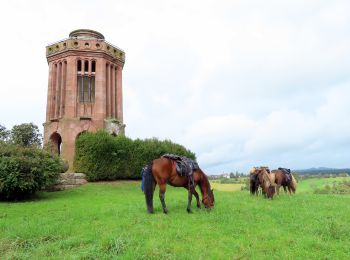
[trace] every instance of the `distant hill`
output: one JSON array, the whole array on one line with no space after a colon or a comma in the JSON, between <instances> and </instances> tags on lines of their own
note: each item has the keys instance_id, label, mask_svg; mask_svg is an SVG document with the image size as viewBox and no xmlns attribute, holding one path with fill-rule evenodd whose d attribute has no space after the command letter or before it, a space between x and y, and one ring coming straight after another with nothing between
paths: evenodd
<instances>
[{"instance_id":1,"label":"distant hill","mask_svg":"<svg viewBox=\"0 0 350 260\"><path fill-rule=\"evenodd\" d=\"M340 168L342 169L335 168L320 167L316 168L312 168L306 169L294 170L292 171L302 175L313 174L333 174L346 173L350 174L350 168Z\"/></svg>"}]
</instances>

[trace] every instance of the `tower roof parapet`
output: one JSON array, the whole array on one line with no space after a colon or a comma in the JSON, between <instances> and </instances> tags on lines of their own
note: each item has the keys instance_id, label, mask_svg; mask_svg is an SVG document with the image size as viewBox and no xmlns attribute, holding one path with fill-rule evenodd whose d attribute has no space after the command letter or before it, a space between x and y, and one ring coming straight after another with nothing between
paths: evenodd
<instances>
[{"instance_id":1,"label":"tower roof parapet","mask_svg":"<svg viewBox=\"0 0 350 260\"><path fill-rule=\"evenodd\" d=\"M116 60L124 64L125 60L125 52L120 48L106 41L103 35L96 31L88 29L80 29L72 31L69 35L69 38L64 39L54 43L50 44L46 47L46 56L48 60L58 55L74 52L87 53L91 52L98 53L103 53Z\"/></svg>"},{"instance_id":2,"label":"tower roof parapet","mask_svg":"<svg viewBox=\"0 0 350 260\"><path fill-rule=\"evenodd\" d=\"M78 29L73 31L69 34L69 38L82 39L100 39L104 40L105 39L103 35L100 33L96 31L88 29Z\"/></svg>"}]
</instances>

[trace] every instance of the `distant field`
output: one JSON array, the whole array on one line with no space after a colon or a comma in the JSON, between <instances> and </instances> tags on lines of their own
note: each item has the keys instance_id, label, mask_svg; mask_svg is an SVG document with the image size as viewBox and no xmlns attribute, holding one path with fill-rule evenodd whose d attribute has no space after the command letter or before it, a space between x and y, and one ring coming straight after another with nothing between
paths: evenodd
<instances>
[{"instance_id":1,"label":"distant field","mask_svg":"<svg viewBox=\"0 0 350 260\"><path fill-rule=\"evenodd\" d=\"M213 185L215 190L216 206L212 211L194 209L194 214L186 213L187 193L185 189L168 187L166 198L169 210L168 216L162 213L158 195L154 196L156 213L152 215L147 214L143 196L138 182L104 183L91 183L74 190L51 193L42 193L40 200L17 203L0 203L0 259L113 259L117 257L124 259L297 259L348 259L350 252L350 226L349 222L350 210L350 196L308 194L307 189L315 180L309 180L299 183L300 191L294 196L282 195L271 201L255 196L250 196L248 192L228 192L224 189L237 190L236 186Z\"/></svg>"},{"instance_id":2,"label":"distant field","mask_svg":"<svg viewBox=\"0 0 350 260\"><path fill-rule=\"evenodd\" d=\"M328 184L329 185L333 185L333 183L337 182L341 182L345 180L350 180L350 177L333 177L331 178L321 178L309 179L303 180L298 183L298 192L304 193L311 193L317 188L321 188Z\"/></svg>"},{"instance_id":3,"label":"distant field","mask_svg":"<svg viewBox=\"0 0 350 260\"><path fill-rule=\"evenodd\" d=\"M211 185L214 190L214 193L216 190L221 191L229 191L231 192L236 191L240 191L242 186L244 186L244 184L224 184L216 183L212 183L212 185Z\"/></svg>"}]
</instances>

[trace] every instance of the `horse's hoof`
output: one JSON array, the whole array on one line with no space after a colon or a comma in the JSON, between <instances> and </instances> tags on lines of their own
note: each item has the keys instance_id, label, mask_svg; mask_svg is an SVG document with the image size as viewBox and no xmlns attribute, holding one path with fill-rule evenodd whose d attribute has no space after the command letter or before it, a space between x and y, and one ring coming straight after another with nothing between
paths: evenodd
<instances>
[{"instance_id":1,"label":"horse's hoof","mask_svg":"<svg viewBox=\"0 0 350 260\"><path fill-rule=\"evenodd\" d=\"M150 210L148 210L149 215L150 214L154 214L154 210L152 209Z\"/></svg>"},{"instance_id":2,"label":"horse's hoof","mask_svg":"<svg viewBox=\"0 0 350 260\"><path fill-rule=\"evenodd\" d=\"M164 214L168 214L168 210L167 209L163 209Z\"/></svg>"},{"instance_id":3,"label":"horse's hoof","mask_svg":"<svg viewBox=\"0 0 350 260\"><path fill-rule=\"evenodd\" d=\"M197 205L197 208L200 209L201 209L201 205Z\"/></svg>"},{"instance_id":4,"label":"horse's hoof","mask_svg":"<svg viewBox=\"0 0 350 260\"><path fill-rule=\"evenodd\" d=\"M188 208L187 207L187 212L190 213L192 213L192 210Z\"/></svg>"}]
</instances>

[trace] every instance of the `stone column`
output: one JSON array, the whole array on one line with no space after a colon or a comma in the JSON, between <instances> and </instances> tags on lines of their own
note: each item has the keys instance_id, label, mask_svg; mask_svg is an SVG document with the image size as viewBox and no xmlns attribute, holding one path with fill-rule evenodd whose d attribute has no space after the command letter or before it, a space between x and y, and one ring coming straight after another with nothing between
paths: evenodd
<instances>
[{"instance_id":1,"label":"stone column","mask_svg":"<svg viewBox=\"0 0 350 260\"><path fill-rule=\"evenodd\" d=\"M115 82L114 86L115 100L114 105L115 103L114 108L114 117L117 118L118 118L118 91L117 87L118 83L117 85L118 78L117 71L117 67L115 67L114 70L114 77L115 79L114 84Z\"/></svg>"},{"instance_id":2,"label":"stone column","mask_svg":"<svg viewBox=\"0 0 350 260\"><path fill-rule=\"evenodd\" d=\"M112 115L113 107L113 66L114 65L110 64L109 75L110 79L109 77L109 92L110 96L109 101L110 106L109 107L109 117L113 118L113 113Z\"/></svg>"},{"instance_id":3,"label":"stone column","mask_svg":"<svg viewBox=\"0 0 350 260\"><path fill-rule=\"evenodd\" d=\"M103 126L103 119L105 118L106 110L106 93L105 78L106 72L105 68L106 68L105 64L101 59L97 59L95 62L95 75L94 73L95 79L95 100L93 108L93 119L97 122L98 126L98 128L102 128Z\"/></svg>"},{"instance_id":4,"label":"stone column","mask_svg":"<svg viewBox=\"0 0 350 260\"><path fill-rule=\"evenodd\" d=\"M65 90L66 94L65 101L65 117L72 118L76 117L77 115L76 107L77 97L77 58L74 56L67 58L67 66L66 75Z\"/></svg>"},{"instance_id":5,"label":"stone column","mask_svg":"<svg viewBox=\"0 0 350 260\"><path fill-rule=\"evenodd\" d=\"M110 71L109 67L109 63L106 63L106 73L105 77L106 93L106 118L110 117L109 110L110 103L109 99L110 101L109 83L109 71Z\"/></svg>"},{"instance_id":6,"label":"stone column","mask_svg":"<svg viewBox=\"0 0 350 260\"><path fill-rule=\"evenodd\" d=\"M53 117L57 118L59 117L59 113L60 97L60 91L61 73L61 62L57 64L56 84L56 88L55 103L55 116Z\"/></svg>"},{"instance_id":7,"label":"stone column","mask_svg":"<svg viewBox=\"0 0 350 260\"><path fill-rule=\"evenodd\" d=\"M47 123L50 119L51 117L52 107L51 109L52 104L53 92L52 87L53 89L53 83L52 85L54 70L54 66L51 61L49 64L49 74L48 85L47 100L46 117L46 121Z\"/></svg>"},{"instance_id":8,"label":"stone column","mask_svg":"<svg viewBox=\"0 0 350 260\"><path fill-rule=\"evenodd\" d=\"M57 74L57 63L56 63L52 65L53 67L52 87L51 105L50 114L50 119L55 118L55 108L56 94Z\"/></svg>"},{"instance_id":9,"label":"stone column","mask_svg":"<svg viewBox=\"0 0 350 260\"><path fill-rule=\"evenodd\" d=\"M123 109L122 92L122 68L121 66L117 66L117 118L121 121L119 122L123 123Z\"/></svg>"},{"instance_id":10,"label":"stone column","mask_svg":"<svg viewBox=\"0 0 350 260\"><path fill-rule=\"evenodd\" d=\"M60 110L59 108L60 113L60 117L62 117L64 116L65 102L65 98L66 80L66 71L67 65L66 61L63 61L62 64L61 80L61 84L60 103Z\"/></svg>"},{"instance_id":11,"label":"stone column","mask_svg":"<svg viewBox=\"0 0 350 260\"><path fill-rule=\"evenodd\" d=\"M116 94L115 89L115 79L114 66L112 66L111 69L111 117L114 118L115 118L115 99L116 101L115 94Z\"/></svg>"}]
</instances>

